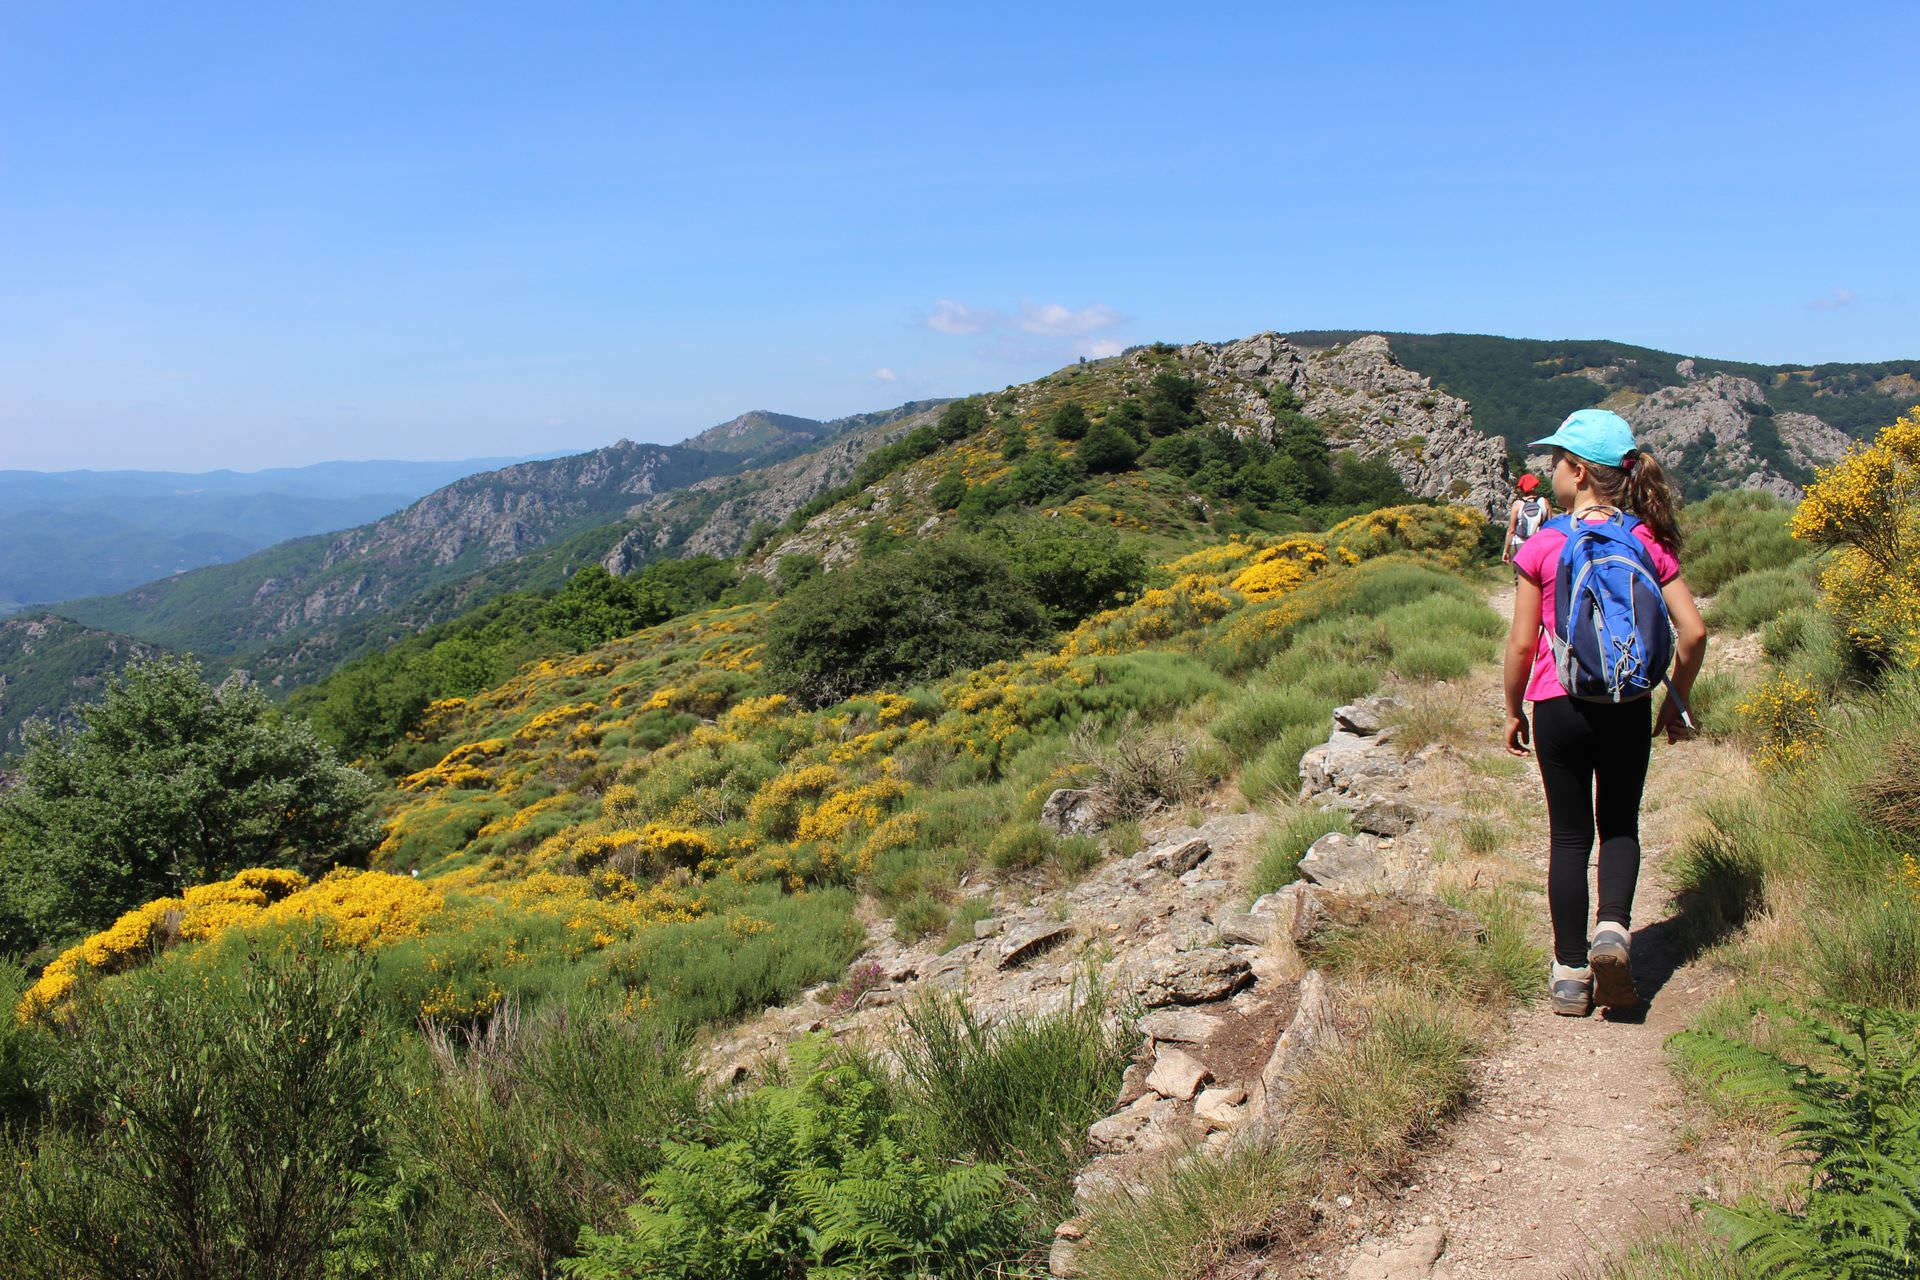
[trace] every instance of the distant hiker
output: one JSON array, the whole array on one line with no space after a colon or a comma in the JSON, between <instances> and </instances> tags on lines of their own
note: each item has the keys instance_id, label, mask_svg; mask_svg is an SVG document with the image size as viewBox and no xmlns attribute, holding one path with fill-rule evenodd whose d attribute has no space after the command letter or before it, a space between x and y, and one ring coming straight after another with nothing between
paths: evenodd
<instances>
[{"instance_id":1,"label":"distant hiker","mask_svg":"<svg viewBox=\"0 0 1920 1280\"><path fill-rule=\"evenodd\" d=\"M1503 562L1512 563L1521 546L1537 532L1554 513L1550 498L1537 492L1539 485L1539 478L1529 471L1518 478L1516 486L1520 496L1510 504L1510 512L1502 556Z\"/></svg>"},{"instance_id":2,"label":"distant hiker","mask_svg":"<svg viewBox=\"0 0 1920 1280\"><path fill-rule=\"evenodd\" d=\"M1674 498L1657 462L1637 449L1630 425L1612 412L1588 409L1571 414L1553 435L1532 443L1553 448L1553 495L1567 514L1550 519L1516 553L1516 600L1505 660L1506 745L1512 755L1525 756L1531 736L1537 752L1550 820L1549 902L1556 950L1550 980L1551 1008L1558 1014L1583 1017L1593 1007L1627 1007L1639 1001L1630 966L1630 914L1640 863L1638 819L1653 735L1678 743L1693 728L1685 703L1703 661L1707 630L1680 572ZM1589 944L1587 869L1597 830L1599 839L1597 927ZM1669 693L1656 718L1651 710L1653 688L1665 681ZM1533 703L1531 731L1522 700Z\"/></svg>"}]
</instances>

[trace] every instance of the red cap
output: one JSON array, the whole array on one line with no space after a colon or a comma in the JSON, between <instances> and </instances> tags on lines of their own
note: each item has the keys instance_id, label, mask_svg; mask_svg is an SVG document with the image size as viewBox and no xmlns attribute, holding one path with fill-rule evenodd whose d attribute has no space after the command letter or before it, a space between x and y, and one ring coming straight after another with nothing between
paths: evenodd
<instances>
[{"instance_id":1,"label":"red cap","mask_svg":"<svg viewBox=\"0 0 1920 1280\"><path fill-rule=\"evenodd\" d=\"M1517 481L1517 488L1524 493L1532 493L1539 485L1538 475L1528 472L1519 477Z\"/></svg>"}]
</instances>

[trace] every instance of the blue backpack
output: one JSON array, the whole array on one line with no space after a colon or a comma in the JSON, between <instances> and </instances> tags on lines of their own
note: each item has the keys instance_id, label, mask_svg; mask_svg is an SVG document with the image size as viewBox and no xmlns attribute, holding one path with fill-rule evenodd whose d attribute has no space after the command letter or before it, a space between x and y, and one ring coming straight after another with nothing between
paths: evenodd
<instances>
[{"instance_id":1,"label":"blue backpack","mask_svg":"<svg viewBox=\"0 0 1920 1280\"><path fill-rule=\"evenodd\" d=\"M1649 552L1633 531L1641 522L1637 517L1616 511L1608 520L1593 523L1564 514L1543 525L1566 535L1555 582L1555 623L1548 637L1560 683L1570 696L1588 701L1627 702L1650 696L1657 684L1668 683L1669 696L1678 699L1666 677L1675 652L1673 626ZM1683 703L1682 716L1692 726Z\"/></svg>"}]
</instances>

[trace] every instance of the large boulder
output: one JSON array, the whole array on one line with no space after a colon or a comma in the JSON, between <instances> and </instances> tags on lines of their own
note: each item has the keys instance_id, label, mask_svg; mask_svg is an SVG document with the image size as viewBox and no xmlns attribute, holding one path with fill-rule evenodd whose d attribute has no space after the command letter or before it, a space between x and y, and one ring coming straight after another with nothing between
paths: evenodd
<instances>
[{"instance_id":1,"label":"large boulder","mask_svg":"<svg viewBox=\"0 0 1920 1280\"><path fill-rule=\"evenodd\" d=\"M1174 1004L1193 1005L1224 999L1252 980L1251 964L1246 958L1221 948L1208 948L1184 952L1157 960L1135 987L1144 1007L1153 1008Z\"/></svg>"},{"instance_id":2,"label":"large boulder","mask_svg":"<svg viewBox=\"0 0 1920 1280\"><path fill-rule=\"evenodd\" d=\"M1060 788L1051 793L1044 803L1039 820L1041 824L1063 835L1091 834L1104 829L1108 824L1103 806L1097 793L1090 790L1074 788Z\"/></svg>"}]
</instances>

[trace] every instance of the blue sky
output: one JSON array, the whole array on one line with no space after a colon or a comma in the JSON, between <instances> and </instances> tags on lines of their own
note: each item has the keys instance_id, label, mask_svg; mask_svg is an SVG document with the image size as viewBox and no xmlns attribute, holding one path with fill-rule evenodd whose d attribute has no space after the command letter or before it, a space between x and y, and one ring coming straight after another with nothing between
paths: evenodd
<instances>
[{"instance_id":1,"label":"blue sky","mask_svg":"<svg viewBox=\"0 0 1920 1280\"><path fill-rule=\"evenodd\" d=\"M1292 5L665 6L649 4L139 4L0 1L0 467L251 468L341 458L523 454L629 438L671 441L755 406L821 417L1005 385L1126 343L1332 326L1617 339L1690 353L1773 362L1920 357L1920 266L1911 51L1920 41L1920 5Z\"/></svg>"}]
</instances>

